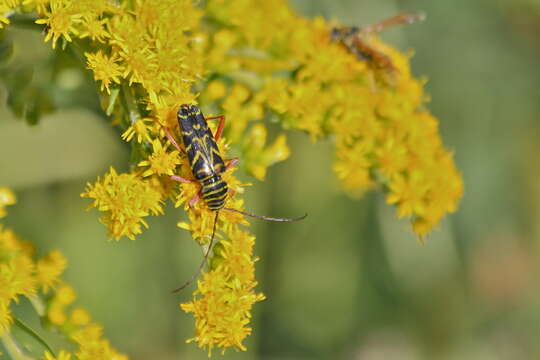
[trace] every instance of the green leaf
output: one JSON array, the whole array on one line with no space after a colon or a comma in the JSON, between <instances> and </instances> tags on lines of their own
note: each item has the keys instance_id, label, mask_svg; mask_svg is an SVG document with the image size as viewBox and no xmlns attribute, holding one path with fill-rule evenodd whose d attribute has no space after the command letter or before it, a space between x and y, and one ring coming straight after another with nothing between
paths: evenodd
<instances>
[{"instance_id":1,"label":"green leaf","mask_svg":"<svg viewBox=\"0 0 540 360\"><path fill-rule=\"evenodd\" d=\"M20 329L29 335L46 349L54 356L56 356L54 351L52 349L43 338L32 329L21 321L21 320L15 317L14 320L14 324Z\"/></svg>"}]
</instances>

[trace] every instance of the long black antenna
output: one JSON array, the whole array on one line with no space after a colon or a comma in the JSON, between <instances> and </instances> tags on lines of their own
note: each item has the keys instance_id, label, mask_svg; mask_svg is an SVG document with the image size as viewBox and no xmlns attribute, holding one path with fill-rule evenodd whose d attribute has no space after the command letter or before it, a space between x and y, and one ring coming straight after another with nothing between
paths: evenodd
<instances>
[{"instance_id":1,"label":"long black antenna","mask_svg":"<svg viewBox=\"0 0 540 360\"><path fill-rule=\"evenodd\" d=\"M304 215L300 217L296 218L277 218L251 214L243 211L232 208L224 208L224 210L226 210L236 212L246 216L262 219L269 221L282 222L291 222L298 221L302 220L307 217L307 213Z\"/></svg>"},{"instance_id":2,"label":"long black antenna","mask_svg":"<svg viewBox=\"0 0 540 360\"><path fill-rule=\"evenodd\" d=\"M189 280L184 284L178 288L172 291L172 293L175 293L180 291L192 283L198 276L202 270L204 266L207 261L207 259L212 248L213 242L215 235L218 217L219 211L218 209L215 216L212 234L211 240L202 262L198 269L194 274L190 280Z\"/></svg>"}]
</instances>

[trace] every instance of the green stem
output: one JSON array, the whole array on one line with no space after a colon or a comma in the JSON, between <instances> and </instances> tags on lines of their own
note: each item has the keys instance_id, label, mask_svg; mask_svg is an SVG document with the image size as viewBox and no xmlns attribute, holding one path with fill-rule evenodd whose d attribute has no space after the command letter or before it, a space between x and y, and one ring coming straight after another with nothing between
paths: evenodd
<instances>
[{"instance_id":1,"label":"green stem","mask_svg":"<svg viewBox=\"0 0 540 360\"><path fill-rule=\"evenodd\" d=\"M141 117L138 109L137 104L133 96L130 88L124 84L122 84L122 93L125 105L128 111L129 121L132 126Z\"/></svg>"},{"instance_id":2,"label":"green stem","mask_svg":"<svg viewBox=\"0 0 540 360\"><path fill-rule=\"evenodd\" d=\"M128 119L127 120L129 125L133 125L141 118L141 114L138 107L137 103L132 93L132 89L123 82L120 87L121 88L120 95L120 101L125 110L127 114ZM137 164L139 163L144 152L143 148L135 141L131 141L130 171L137 169ZM149 145L145 140L144 144Z\"/></svg>"},{"instance_id":3,"label":"green stem","mask_svg":"<svg viewBox=\"0 0 540 360\"><path fill-rule=\"evenodd\" d=\"M27 333L48 350L51 354L51 355L56 356L53 350L52 349L43 338L28 326L22 322L22 321L17 318L14 318L14 324L20 329Z\"/></svg>"},{"instance_id":4,"label":"green stem","mask_svg":"<svg viewBox=\"0 0 540 360\"><path fill-rule=\"evenodd\" d=\"M35 358L26 355L17 343L13 338L10 333L6 331L1 337L2 342L7 352L12 360L35 360Z\"/></svg>"},{"instance_id":5,"label":"green stem","mask_svg":"<svg viewBox=\"0 0 540 360\"><path fill-rule=\"evenodd\" d=\"M36 296L30 296L28 298L31 304L36 312L40 317L44 317L46 314L46 306L42 299L40 297Z\"/></svg>"}]
</instances>

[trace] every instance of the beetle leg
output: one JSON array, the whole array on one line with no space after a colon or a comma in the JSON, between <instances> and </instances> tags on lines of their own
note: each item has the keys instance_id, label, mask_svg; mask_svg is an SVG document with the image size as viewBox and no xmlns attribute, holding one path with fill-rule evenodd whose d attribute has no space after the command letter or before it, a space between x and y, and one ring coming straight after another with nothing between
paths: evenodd
<instances>
[{"instance_id":1,"label":"beetle leg","mask_svg":"<svg viewBox=\"0 0 540 360\"><path fill-rule=\"evenodd\" d=\"M173 180L184 183L192 183L196 181L194 180L187 179L177 175L172 175L169 177Z\"/></svg>"},{"instance_id":2,"label":"beetle leg","mask_svg":"<svg viewBox=\"0 0 540 360\"><path fill-rule=\"evenodd\" d=\"M198 192L190 199L189 204L189 205L192 209L195 205L200 199L200 193Z\"/></svg>"},{"instance_id":3,"label":"beetle leg","mask_svg":"<svg viewBox=\"0 0 540 360\"><path fill-rule=\"evenodd\" d=\"M239 158L233 158L231 159L225 160L229 162L226 165L225 170L227 170L235 165L239 162Z\"/></svg>"},{"instance_id":4,"label":"beetle leg","mask_svg":"<svg viewBox=\"0 0 540 360\"><path fill-rule=\"evenodd\" d=\"M219 123L218 128L214 136L214 137L216 141L220 138L224 127L225 121L225 116L223 115L219 115L221 116L206 117L206 120L209 120L220 119Z\"/></svg>"},{"instance_id":5,"label":"beetle leg","mask_svg":"<svg viewBox=\"0 0 540 360\"><path fill-rule=\"evenodd\" d=\"M173 180L184 183L192 183L196 182L195 180L187 179L177 175L172 175L169 177ZM200 191L193 195L192 197L189 201L189 205L192 209L193 208L195 204L199 201L201 196Z\"/></svg>"},{"instance_id":6,"label":"beetle leg","mask_svg":"<svg viewBox=\"0 0 540 360\"><path fill-rule=\"evenodd\" d=\"M164 127L163 128L164 132L167 137L174 147L184 154L186 154L185 150L180 147L170 132L168 128Z\"/></svg>"}]
</instances>

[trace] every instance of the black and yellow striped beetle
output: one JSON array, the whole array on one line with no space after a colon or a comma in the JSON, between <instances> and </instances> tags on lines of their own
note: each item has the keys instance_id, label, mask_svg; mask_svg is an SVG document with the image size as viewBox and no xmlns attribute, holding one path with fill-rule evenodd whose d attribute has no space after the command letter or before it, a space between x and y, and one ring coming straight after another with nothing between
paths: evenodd
<instances>
[{"instance_id":1,"label":"black and yellow striped beetle","mask_svg":"<svg viewBox=\"0 0 540 360\"><path fill-rule=\"evenodd\" d=\"M182 153L186 154L195 180L183 178L177 175L170 176L174 180L186 183L198 182L202 188L189 202L192 207L201 197L208 208L216 213L210 243L200 266L191 279L173 292L180 291L192 282L203 268L213 244L219 212L221 210L233 211L248 216L270 221L285 222L298 221L304 219L307 215L296 218L276 218L252 214L232 208L225 207L225 203L230 192L227 184L221 176L223 172L237 163L238 159L230 159L226 165L221 156L216 142L220 138L225 122L224 115L213 117L205 118L199 108L192 104L184 104L178 109L177 117L184 148L182 149L168 130L164 129L166 135L171 143ZM214 136L210 130L206 120L219 119L219 125Z\"/></svg>"}]
</instances>

